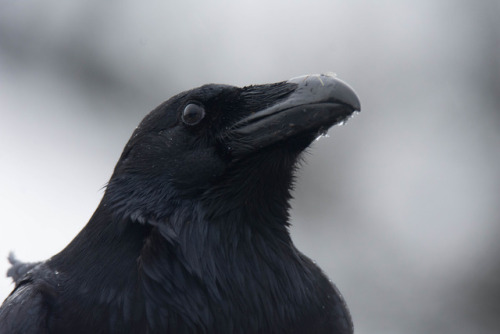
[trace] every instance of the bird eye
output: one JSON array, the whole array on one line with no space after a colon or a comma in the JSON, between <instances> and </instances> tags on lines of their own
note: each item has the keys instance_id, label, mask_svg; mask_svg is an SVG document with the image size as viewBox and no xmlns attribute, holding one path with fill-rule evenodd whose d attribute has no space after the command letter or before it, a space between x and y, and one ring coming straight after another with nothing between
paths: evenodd
<instances>
[{"instance_id":1,"label":"bird eye","mask_svg":"<svg viewBox=\"0 0 500 334\"><path fill-rule=\"evenodd\" d=\"M189 103L184 109L182 115L182 120L185 124L190 125L195 125L197 124L204 118L205 114L205 110L203 106L193 103Z\"/></svg>"}]
</instances>

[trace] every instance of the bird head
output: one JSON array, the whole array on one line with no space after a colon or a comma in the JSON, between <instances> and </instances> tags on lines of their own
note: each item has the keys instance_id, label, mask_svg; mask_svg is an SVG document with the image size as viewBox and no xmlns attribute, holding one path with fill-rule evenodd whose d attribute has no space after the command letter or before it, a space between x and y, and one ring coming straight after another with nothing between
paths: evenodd
<instances>
[{"instance_id":1,"label":"bird head","mask_svg":"<svg viewBox=\"0 0 500 334\"><path fill-rule=\"evenodd\" d=\"M274 198L278 201L282 197L287 201L295 164L300 153L316 138L337 123L343 122L360 109L360 103L355 93L347 84L331 75L308 75L272 84L254 85L241 88L233 86L210 84L178 94L163 103L146 116L134 132L121 155L107 189L116 208L126 207L130 216L140 218L146 216L167 216L177 202L194 198L207 200L223 199L232 204L227 206L227 210L250 203L257 207ZM213 209L211 214L224 214L218 209Z\"/></svg>"}]
</instances>

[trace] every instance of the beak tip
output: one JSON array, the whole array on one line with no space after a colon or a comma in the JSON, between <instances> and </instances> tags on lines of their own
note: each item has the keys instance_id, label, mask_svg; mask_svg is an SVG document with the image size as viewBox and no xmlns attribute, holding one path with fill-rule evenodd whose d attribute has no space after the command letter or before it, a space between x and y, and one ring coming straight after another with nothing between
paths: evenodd
<instances>
[{"instance_id":1,"label":"beak tip","mask_svg":"<svg viewBox=\"0 0 500 334\"><path fill-rule=\"evenodd\" d=\"M307 88L311 92L314 90L319 99L333 99L339 102L347 105L353 108L353 111L361 111L361 103L353 88L343 81L337 78L335 73L329 73L325 74L316 74L299 76L288 80L287 82L297 84L301 88Z\"/></svg>"}]
</instances>

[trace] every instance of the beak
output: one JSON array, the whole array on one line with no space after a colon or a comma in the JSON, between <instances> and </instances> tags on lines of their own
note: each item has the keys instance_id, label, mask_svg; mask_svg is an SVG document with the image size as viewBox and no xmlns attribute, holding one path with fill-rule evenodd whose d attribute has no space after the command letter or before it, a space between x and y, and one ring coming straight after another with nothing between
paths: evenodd
<instances>
[{"instance_id":1,"label":"beak","mask_svg":"<svg viewBox=\"0 0 500 334\"><path fill-rule=\"evenodd\" d=\"M296 86L295 90L287 97L274 105L254 113L237 122L231 129L231 141L238 141L234 143L228 143L233 155L243 155L281 141L304 134L310 134L311 138L307 145L320 134L325 132L334 125L346 121L356 111L361 111L360 101L353 89L347 84L333 76L320 74L322 75L310 75L293 78L285 82Z\"/></svg>"}]
</instances>

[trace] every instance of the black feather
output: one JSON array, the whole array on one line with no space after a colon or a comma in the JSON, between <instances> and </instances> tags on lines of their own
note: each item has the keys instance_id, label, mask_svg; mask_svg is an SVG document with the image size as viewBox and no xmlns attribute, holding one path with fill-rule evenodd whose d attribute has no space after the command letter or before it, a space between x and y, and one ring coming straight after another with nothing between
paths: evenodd
<instances>
[{"instance_id":1,"label":"black feather","mask_svg":"<svg viewBox=\"0 0 500 334\"><path fill-rule=\"evenodd\" d=\"M130 138L116 166L100 204L86 226L65 249L45 262L24 264L9 256L12 267L8 273L17 285L0 309L0 333L353 333L350 315L340 293L315 264L295 248L288 233L290 192L299 155L320 132L359 110L359 102L350 88L335 78L322 76L301 78L279 83L241 88L223 85L208 85L174 96L147 115ZM203 109L201 122L184 123L182 116L185 106L193 103Z\"/></svg>"}]
</instances>

